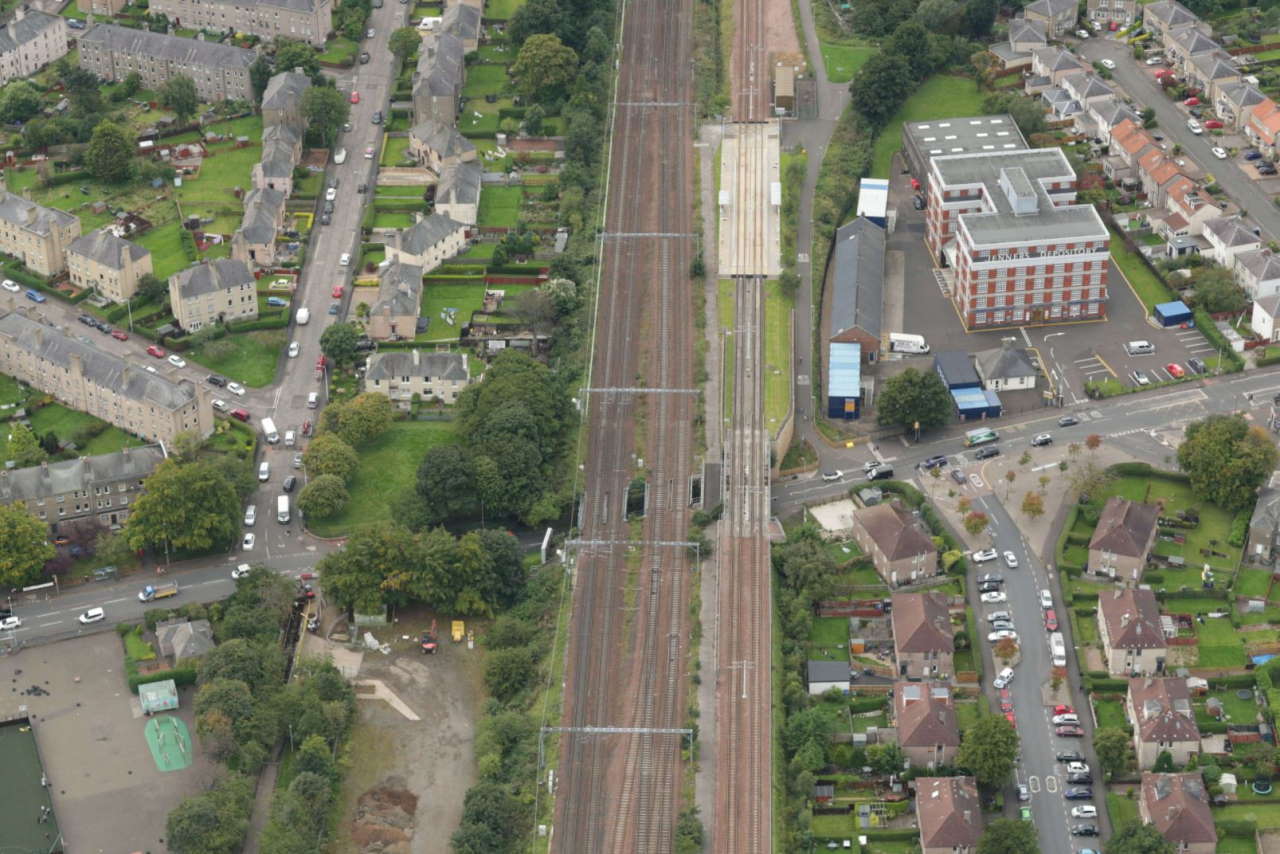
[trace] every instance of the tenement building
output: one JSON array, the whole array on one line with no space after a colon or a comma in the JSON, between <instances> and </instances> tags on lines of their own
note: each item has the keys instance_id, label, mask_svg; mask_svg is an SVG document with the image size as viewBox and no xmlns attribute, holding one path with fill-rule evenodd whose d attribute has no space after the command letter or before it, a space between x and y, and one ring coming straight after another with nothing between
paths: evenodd
<instances>
[{"instance_id":1,"label":"tenement building","mask_svg":"<svg viewBox=\"0 0 1280 854\"><path fill-rule=\"evenodd\" d=\"M113 453L62 461L44 462L37 466L18 469L0 469L0 505L23 505L33 516L48 523L53 533L58 533L58 524L92 518L105 527L114 529L124 524L132 505L141 493L144 481L165 458L166 454L163 445L153 444L140 447L126 448Z\"/></svg>"},{"instance_id":2,"label":"tenement building","mask_svg":"<svg viewBox=\"0 0 1280 854\"><path fill-rule=\"evenodd\" d=\"M9 309L0 316L0 372L40 389L71 408L85 412L150 441L169 443L184 430L203 438L213 431L213 413L208 397L188 380L175 382L37 321L13 309L11 297Z\"/></svg>"},{"instance_id":3,"label":"tenement building","mask_svg":"<svg viewBox=\"0 0 1280 854\"><path fill-rule=\"evenodd\" d=\"M102 228L80 237L71 244L66 255L72 284L79 288L96 290L103 296L115 302L125 302L136 293L139 279L153 272L151 253L138 244L120 237L107 228Z\"/></svg>"},{"instance_id":4,"label":"tenement building","mask_svg":"<svg viewBox=\"0 0 1280 854\"><path fill-rule=\"evenodd\" d=\"M28 269L42 276L56 275L66 270L68 249L80 234L80 222L76 216L57 209L44 207L9 192L0 191L0 250L19 259Z\"/></svg>"},{"instance_id":5,"label":"tenement building","mask_svg":"<svg viewBox=\"0 0 1280 854\"><path fill-rule=\"evenodd\" d=\"M28 10L21 4L15 8L12 19L0 30L0 85L16 78L25 78L68 53L68 32L65 18L40 11Z\"/></svg>"},{"instance_id":6,"label":"tenement building","mask_svg":"<svg viewBox=\"0 0 1280 854\"><path fill-rule=\"evenodd\" d=\"M98 24L79 40L80 65L110 82L122 81L131 73L137 71L145 88L158 89L173 76L186 75L194 81L200 99L207 102L234 99L253 101L249 70L257 55L254 51L197 39L184 38L107 24Z\"/></svg>"},{"instance_id":7,"label":"tenement building","mask_svg":"<svg viewBox=\"0 0 1280 854\"><path fill-rule=\"evenodd\" d=\"M232 30L269 39L284 37L308 42L322 48L331 27L332 3L328 0L152 0L150 7L152 13L164 15L176 27L222 31Z\"/></svg>"}]
</instances>

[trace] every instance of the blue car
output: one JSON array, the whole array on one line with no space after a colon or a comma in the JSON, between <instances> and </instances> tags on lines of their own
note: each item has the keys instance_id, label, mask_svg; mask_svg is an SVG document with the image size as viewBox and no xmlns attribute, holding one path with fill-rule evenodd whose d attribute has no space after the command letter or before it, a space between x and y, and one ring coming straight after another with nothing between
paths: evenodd
<instances>
[{"instance_id":1,"label":"blue car","mask_svg":"<svg viewBox=\"0 0 1280 854\"><path fill-rule=\"evenodd\" d=\"M269 306L283 307L288 305L288 301L280 297L269 296L266 301Z\"/></svg>"},{"instance_id":2,"label":"blue car","mask_svg":"<svg viewBox=\"0 0 1280 854\"><path fill-rule=\"evenodd\" d=\"M47 297L33 289L27 289L25 293L26 297L30 300L37 303L43 303L47 301Z\"/></svg>"},{"instance_id":3,"label":"blue car","mask_svg":"<svg viewBox=\"0 0 1280 854\"><path fill-rule=\"evenodd\" d=\"M1251 161L1261 159L1262 155L1259 151L1251 149L1244 152L1243 156L1245 160Z\"/></svg>"}]
</instances>

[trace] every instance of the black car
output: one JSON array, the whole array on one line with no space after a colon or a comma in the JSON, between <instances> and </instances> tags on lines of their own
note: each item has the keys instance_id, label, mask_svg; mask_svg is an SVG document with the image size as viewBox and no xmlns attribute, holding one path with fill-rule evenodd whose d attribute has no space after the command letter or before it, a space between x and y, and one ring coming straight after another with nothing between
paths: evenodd
<instances>
[{"instance_id":1,"label":"black car","mask_svg":"<svg viewBox=\"0 0 1280 854\"><path fill-rule=\"evenodd\" d=\"M1207 367L1204 361L1197 357L1188 358L1187 364L1188 368L1194 373L1199 374L1205 373Z\"/></svg>"},{"instance_id":2,"label":"black car","mask_svg":"<svg viewBox=\"0 0 1280 854\"><path fill-rule=\"evenodd\" d=\"M215 374L207 376L206 380L209 384L218 387L225 387L229 381L226 378L220 375Z\"/></svg>"},{"instance_id":3,"label":"black car","mask_svg":"<svg viewBox=\"0 0 1280 854\"><path fill-rule=\"evenodd\" d=\"M1071 415L1064 415L1058 419L1058 425L1061 427L1067 427L1077 425L1079 422L1075 416Z\"/></svg>"},{"instance_id":4,"label":"black car","mask_svg":"<svg viewBox=\"0 0 1280 854\"><path fill-rule=\"evenodd\" d=\"M1082 786L1067 789L1064 793L1064 798L1068 800L1093 800L1093 792L1090 787Z\"/></svg>"},{"instance_id":5,"label":"black car","mask_svg":"<svg viewBox=\"0 0 1280 854\"><path fill-rule=\"evenodd\" d=\"M966 482L966 478L963 472L957 469L952 469L949 476L959 485L964 485Z\"/></svg>"},{"instance_id":6,"label":"black car","mask_svg":"<svg viewBox=\"0 0 1280 854\"><path fill-rule=\"evenodd\" d=\"M357 192L361 194L365 193L367 190L367 184L361 183L357 188Z\"/></svg>"},{"instance_id":7,"label":"black car","mask_svg":"<svg viewBox=\"0 0 1280 854\"><path fill-rule=\"evenodd\" d=\"M282 486L283 491L287 493L291 493L295 487L297 480L296 476L290 475L284 479Z\"/></svg>"},{"instance_id":8,"label":"black car","mask_svg":"<svg viewBox=\"0 0 1280 854\"><path fill-rule=\"evenodd\" d=\"M324 203L323 210L324 213L332 214L335 208L335 205L333 201L326 200Z\"/></svg>"},{"instance_id":9,"label":"black car","mask_svg":"<svg viewBox=\"0 0 1280 854\"><path fill-rule=\"evenodd\" d=\"M383 114L380 110L375 112L372 118L372 123L375 125L380 125L383 120Z\"/></svg>"},{"instance_id":10,"label":"black car","mask_svg":"<svg viewBox=\"0 0 1280 854\"><path fill-rule=\"evenodd\" d=\"M976 459L983 460L992 458L999 455L1000 451L998 447L988 445L979 449L975 455Z\"/></svg>"},{"instance_id":11,"label":"black car","mask_svg":"<svg viewBox=\"0 0 1280 854\"><path fill-rule=\"evenodd\" d=\"M1003 577L999 575L990 573L982 576L978 579L980 584L987 584L989 583L998 585L1003 583Z\"/></svg>"},{"instance_id":12,"label":"black car","mask_svg":"<svg viewBox=\"0 0 1280 854\"><path fill-rule=\"evenodd\" d=\"M78 315L79 322L88 326L97 327L97 319L91 315L85 314Z\"/></svg>"},{"instance_id":13,"label":"black car","mask_svg":"<svg viewBox=\"0 0 1280 854\"><path fill-rule=\"evenodd\" d=\"M355 348L358 352L369 351L375 349L375 344L371 338L363 337L357 341Z\"/></svg>"},{"instance_id":14,"label":"black car","mask_svg":"<svg viewBox=\"0 0 1280 854\"><path fill-rule=\"evenodd\" d=\"M1086 772L1075 772L1067 775L1066 782L1070 784L1081 785L1088 785L1092 783L1092 777L1090 773Z\"/></svg>"},{"instance_id":15,"label":"black car","mask_svg":"<svg viewBox=\"0 0 1280 854\"><path fill-rule=\"evenodd\" d=\"M978 589L980 593L995 592L1000 590L1001 585L997 582L984 582L979 584Z\"/></svg>"},{"instance_id":16,"label":"black car","mask_svg":"<svg viewBox=\"0 0 1280 854\"><path fill-rule=\"evenodd\" d=\"M892 467L887 465L881 465L868 471L866 475L867 480L889 479L893 477L894 471Z\"/></svg>"},{"instance_id":17,"label":"black car","mask_svg":"<svg viewBox=\"0 0 1280 854\"><path fill-rule=\"evenodd\" d=\"M105 334L109 334L112 332L112 328L109 324L104 321L97 321L96 327L99 331Z\"/></svg>"},{"instance_id":18,"label":"black car","mask_svg":"<svg viewBox=\"0 0 1280 854\"><path fill-rule=\"evenodd\" d=\"M1081 762L1085 761L1083 756L1079 752L1071 751L1057 753L1056 760L1062 762Z\"/></svg>"},{"instance_id":19,"label":"black car","mask_svg":"<svg viewBox=\"0 0 1280 854\"><path fill-rule=\"evenodd\" d=\"M1090 837L1097 836L1099 832L1097 826L1092 824L1079 824L1071 826L1071 834L1074 836L1088 836Z\"/></svg>"},{"instance_id":20,"label":"black car","mask_svg":"<svg viewBox=\"0 0 1280 854\"><path fill-rule=\"evenodd\" d=\"M946 455L934 455L926 459L919 463L919 467L923 469L931 469L947 465L948 461Z\"/></svg>"},{"instance_id":21,"label":"black car","mask_svg":"<svg viewBox=\"0 0 1280 854\"><path fill-rule=\"evenodd\" d=\"M330 213L326 212L322 214L320 220L321 225L330 225L332 221L332 217Z\"/></svg>"}]
</instances>

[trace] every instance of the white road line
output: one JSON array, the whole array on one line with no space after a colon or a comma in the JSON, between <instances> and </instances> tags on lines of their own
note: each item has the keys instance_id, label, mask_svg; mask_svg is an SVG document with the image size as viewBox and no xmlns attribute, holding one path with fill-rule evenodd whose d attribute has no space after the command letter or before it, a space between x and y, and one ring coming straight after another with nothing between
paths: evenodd
<instances>
[{"instance_id":1,"label":"white road line","mask_svg":"<svg viewBox=\"0 0 1280 854\"><path fill-rule=\"evenodd\" d=\"M45 628L60 625L62 621L51 621L53 622L40 623L35 627L41 628Z\"/></svg>"}]
</instances>

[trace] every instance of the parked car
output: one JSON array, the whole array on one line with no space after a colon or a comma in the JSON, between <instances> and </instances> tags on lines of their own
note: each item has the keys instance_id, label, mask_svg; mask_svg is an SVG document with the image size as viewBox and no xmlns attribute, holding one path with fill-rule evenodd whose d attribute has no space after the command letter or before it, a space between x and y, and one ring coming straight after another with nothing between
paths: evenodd
<instances>
[{"instance_id":1,"label":"parked car","mask_svg":"<svg viewBox=\"0 0 1280 854\"><path fill-rule=\"evenodd\" d=\"M1093 837L1098 836L1099 832L1097 826L1093 824L1078 824L1071 827L1071 834L1074 836L1082 836Z\"/></svg>"},{"instance_id":2,"label":"parked car","mask_svg":"<svg viewBox=\"0 0 1280 854\"><path fill-rule=\"evenodd\" d=\"M229 382L227 385L227 390L232 393L238 396L242 396L245 394L245 390L244 386L236 382Z\"/></svg>"},{"instance_id":3,"label":"parked car","mask_svg":"<svg viewBox=\"0 0 1280 854\"><path fill-rule=\"evenodd\" d=\"M1080 786L1069 788L1064 792L1064 798L1068 800L1093 800L1093 792L1092 787Z\"/></svg>"},{"instance_id":4,"label":"parked car","mask_svg":"<svg viewBox=\"0 0 1280 854\"><path fill-rule=\"evenodd\" d=\"M978 590L980 593L993 592L1000 590L1001 586L1000 584L992 582L980 582L978 586Z\"/></svg>"},{"instance_id":5,"label":"parked car","mask_svg":"<svg viewBox=\"0 0 1280 854\"><path fill-rule=\"evenodd\" d=\"M1165 366L1166 371L1174 378L1181 378L1185 376L1185 371L1181 366L1176 363L1170 363Z\"/></svg>"},{"instance_id":6,"label":"parked car","mask_svg":"<svg viewBox=\"0 0 1280 854\"><path fill-rule=\"evenodd\" d=\"M1056 759L1061 762L1083 761L1083 757L1079 752L1073 751L1065 751L1057 754Z\"/></svg>"},{"instance_id":7,"label":"parked car","mask_svg":"<svg viewBox=\"0 0 1280 854\"><path fill-rule=\"evenodd\" d=\"M383 114L380 110L375 112L372 118L372 123L375 125L381 125L383 120Z\"/></svg>"},{"instance_id":8,"label":"parked car","mask_svg":"<svg viewBox=\"0 0 1280 854\"><path fill-rule=\"evenodd\" d=\"M950 471L950 476L953 481L960 485L964 485L966 482L966 476L960 469L954 469Z\"/></svg>"},{"instance_id":9,"label":"parked car","mask_svg":"<svg viewBox=\"0 0 1280 854\"><path fill-rule=\"evenodd\" d=\"M1250 161L1260 160L1263 155L1258 151L1254 149L1247 149L1242 154L1243 159Z\"/></svg>"},{"instance_id":10,"label":"parked car","mask_svg":"<svg viewBox=\"0 0 1280 854\"><path fill-rule=\"evenodd\" d=\"M1201 374L1205 373L1207 367L1205 362L1197 357L1188 358L1187 366L1191 371L1197 374Z\"/></svg>"},{"instance_id":11,"label":"parked car","mask_svg":"<svg viewBox=\"0 0 1280 854\"><path fill-rule=\"evenodd\" d=\"M375 151L374 146L370 145L366 147L364 153L364 158L372 160L374 157Z\"/></svg>"},{"instance_id":12,"label":"parked car","mask_svg":"<svg viewBox=\"0 0 1280 854\"><path fill-rule=\"evenodd\" d=\"M344 294L344 286L341 284L336 284L331 290L331 297L334 299L341 299Z\"/></svg>"},{"instance_id":13,"label":"parked car","mask_svg":"<svg viewBox=\"0 0 1280 854\"><path fill-rule=\"evenodd\" d=\"M946 455L935 455L927 458L919 464L920 468L925 469L931 469L947 465L948 461Z\"/></svg>"},{"instance_id":14,"label":"parked car","mask_svg":"<svg viewBox=\"0 0 1280 854\"><path fill-rule=\"evenodd\" d=\"M974 457L979 460L984 460L992 458L999 455L1001 452L998 447L992 445L988 445L978 449Z\"/></svg>"},{"instance_id":15,"label":"parked car","mask_svg":"<svg viewBox=\"0 0 1280 854\"><path fill-rule=\"evenodd\" d=\"M251 566L246 563L240 564L232 570L231 574L232 580L238 580L249 575L251 571Z\"/></svg>"},{"instance_id":16,"label":"parked car","mask_svg":"<svg viewBox=\"0 0 1280 854\"><path fill-rule=\"evenodd\" d=\"M280 307L284 307L288 305L288 301L281 297L275 296L268 296L266 302L269 306Z\"/></svg>"},{"instance_id":17,"label":"parked car","mask_svg":"<svg viewBox=\"0 0 1280 854\"><path fill-rule=\"evenodd\" d=\"M254 526L256 519L256 505L249 504L246 509L243 522L245 526L250 527Z\"/></svg>"},{"instance_id":18,"label":"parked car","mask_svg":"<svg viewBox=\"0 0 1280 854\"><path fill-rule=\"evenodd\" d=\"M971 554L971 560L975 563L982 563L994 560L999 556L995 549L985 549L976 551Z\"/></svg>"},{"instance_id":19,"label":"parked car","mask_svg":"<svg viewBox=\"0 0 1280 854\"><path fill-rule=\"evenodd\" d=\"M1066 783L1076 785L1091 785L1093 781L1090 773L1084 772L1078 772L1076 773L1068 773L1066 776Z\"/></svg>"},{"instance_id":20,"label":"parked car","mask_svg":"<svg viewBox=\"0 0 1280 854\"><path fill-rule=\"evenodd\" d=\"M843 472L839 470L822 471L821 478L824 482L832 482L839 481L843 476Z\"/></svg>"},{"instance_id":21,"label":"parked car","mask_svg":"<svg viewBox=\"0 0 1280 854\"><path fill-rule=\"evenodd\" d=\"M1224 148L1216 146L1211 149L1212 154L1218 159L1223 160L1227 159L1228 155Z\"/></svg>"},{"instance_id":22,"label":"parked car","mask_svg":"<svg viewBox=\"0 0 1280 854\"><path fill-rule=\"evenodd\" d=\"M250 415L248 411L242 408L238 408L231 411L230 416L247 423L250 419Z\"/></svg>"},{"instance_id":23,"label":"parked car","mask_svg":"<svg viewBox=\"0 0 1280 854\"><path fill-rule=\"evenodd\" d=\"M1078 725L1060 725L1055 728L1055 734L1060 737L1073 738L1081 738L1085 735L1083 729Z\"/></svg>"},{"instance_id":24,"label":"parked car","mask_svg":"<svg viewBox=\"0 0 1280 854\"><path fill-rule=\"evenodd\" d=\"M1277 173L1277 169L1275 165L1269 162L1264 161L1257 164L1255 168L1260 175L1274 175Z\"/></svg>"},{"instance_id":25,"label":"parked car","mask_svg":"<svg viewBox=\"0 0 1280 854\"><path fill-rule=\"evenodd\" d=\"M350 253L343 253L340 255L339 262L340 266L349 266L351 261Z\"/></svg>"},{"instance_id":26,"label":"parked car","mask_svg":"<svg viewBox=\"0 0 1280 854\"><path fill-rule=\"evenodd\" d=\"M172 366L179 368L185 368L187 364L186 361L176 354L170 354L167 360Z\"/></svg>"},{"instance_id":27,"label":"parked car","mask_svg":"<svg viewBox=\"0 0 1280 854\"><path fill-rule=\"evenodd\" d=\"M1010 629L1001 629L990 632L987 637L989 643L995 643L1008 639L1016 642L1018 638L1017 632Z\"/></svg>"},{"instance_id":28,"label":"parked car","mask_svg":"<svg viewBox=\"0 0 1280 854\"><path fill-rule=\"evenodd\" d=\"M996 591L981 594L980 599L982 603L987 604L1003 603L1008 601L1007 593Z\"/></svg>"},{"instance_id":29,"label":"parked car","mask_svg":"<svg viewBox=\"0 0 1280 854\"><path fill-rule=\"evenodd\" d=\"M353 90L350 96L349 100L351 104L358 104L360 101L360 97L358 91Z\"/></svg>"},{"instance_id":30,"label":"parked car","mask_svg":"<svg viewBox=\"0 0 1280 854\"><path fill-rule=\"evenodd\" d=\"M1079 725L1079 718L1074 712L1068 713L1055 714L1050 721L1055 725Z\"/></svg>"},{"instance_id":31,"label":"parked car","mask_svg":"<svg viewBox=\"0 0 1280 854\"><path fill-rule=\"evenodd\" d=\"M1025 805L1020 807L1020 820L1026 822L1033 822L1033 815L1030 807Z\"/></svg>"},{"instance_id":32,"label":"parked car","mask_svg":"<svg viewBox=\"0 0 1280 854\"><path fill-rule=\"evenodd\" d=\"M1067 773L1090 773L1090 768L1084 761L1078 760L1067 763Z\"/></svg>"},{"instance_id":33,"label":"parked car","mask_svg":"<svg viewBox=\"0 0 1280 854\"><path fill-rule=\"evenodd\" d=\"M1210 119L1203 122L1204 127L1207 129L1222 129L1224 124L1220 121L1215 119Z\"/></svg>"},{"instance_id":34,"label":"parked car","mask_svg":"<svg viewBox=\"0 0 1280 854\"><path fill-rule=\"evenodd\" d=\"M1051 434L1047 433L1036 434L1031 441L1031 445L1039 447L1049 445L1053 443L1053 438Z\"/></svg>"},{"instance_id":35,"label":"parked car","mask_svg":"<svg viewBox=\"0 0 1280 854\"><path fill-rule=\"evenodd\" d=\"M370 54L366 51L361 51L359 58L359 62L362 64L367 64L370 60Z\"/></svg>"},{"instance_id":36,"label":"parked car","mask_svg":"<svg viewBox=\"0 0 1280 854\"><path fill-rule=\"evenodd\" d=\"M990 624L1001 620L1011 620L1011 615L1009 611L997 610L987 615L987 619Z\"/></svg>"},{"instance_id":37,"label":"parked car","mask_svg":"<svg viewBox=\"0 0 1280 854\"><path fill-rule=\"evenodd\" d=\"M288 475L284 480L282 484L282 488L285 493L291 493L296 486L297 480L296 476L292 475Z\"/></svg>"},{"instance_id":38,"label":"parked car","mask_svg":"<svg viewBox=\"0 0 1280 854\"><path fill-rule=\"evenodd\" d=\"M1097 810L1096 806L1090 804L1074 806L1069 813L1072 818L1097 818Z\"/></svg>"},{"instance_id":39,"label":"parked car","mask_svg":"<svg viewBox=\"0 0 1280 854\"><path fill-rule=\"evenodd\" d=\"M1051 609L1044 612L1044 624L1047 632L1053 632L1058 631L1059 625L1055 611Z\"/></svg>"},{"instance_id":40,"label":"parked car","mask_svg":"<svg viewBox=\"0 0 1280 854\"><path fill-rule=\"evenodd\" d=\"M1073 426L1079 424L1078 418L1073 415L1063 415L1058 420L1058 426L1065 427Z\"/></svg>"},{"instance_id":41,"label":"parked car","mask_svg":"<svg viewBox=\"0 0 1280 854\"><path fill-rule=\"evenodd\" d=\"M1082 39L1089 39L1089 33L1083 29L1079 29L1075 31L1076 36Z\"/></svg>"},{"instance_id":42,"label":"parked car","mask_svg":"<svg viewBox=\"0 0 1280 854\"><path fill-rule=\"evenodd\" d=\"M1130 376L1136 385L1141 386L1145 386L1150 384L1150 379L1144 370L1139 369L1132 372Z\"/></svg>"},{"instance_id":43,"label":"parked car","mask_svg":"<svg viewBox=\"0 0 1280 854\"><path fill-rule=\"evenodd\" d=\"M1203 133L1203 128L1197 120L1193 117L1188 119L1186 124L1188 129L1192 134L1199 135Z\"/></svg>"},{"instance_id":44,"label":"parked car","mask_svg":"<svg viewBox=\"0 0 1280 854\"><path fill-rule=\"evenodd\" d=\"M1012 631L1016 628L1014 623L1008 619L1002 619L1000 620L992 621L989 626L990 631L996 631L1007 630Z\"/></svg>"},{"instance_id":45,"label":"parked car","mask_svg":"<svg viewBox=\"0 0 1280 854\"><path fill-rule=\"evenodd\" d=\"M322 212L320 219L320 224L326 226L332 224L332 215L326 212Z\"/></svg>"},{"instance_id":46,"label":"parked car","mask_svg":"<svg viewBox=\"0 0 1280 854\"><path fill-rule=\"evenodd\" d=\"M978 579L979 583L986 583L1003 584L1004 580L1001 575L990 573L986 573Z\"/></svg>"},{"instance_id":47,"label":"parked car","mask_svg":"<svg viewBox=\"0 0 1280 854\"><path fill-rule=\"evenodd\" d=\"M1116 66L1115 62L1113 60L1104 58L1099 62L1102 66L1110 70L1114 70Z\"/></svg>"},{"instance_id":48,"label":"parked car","mask_svg":"<svg viewBox=\"0 0 1280 854\"><path fill-rule=\"evenodd\" d=\"M12 631L22 627L22 620L15 616L7 616L0 619L0 631Z\"/></svg>"},{"instance_id":49,"label":"parked car","mask_svg":"<svg viewBox=\"0 0 1280 854\"><path fill-rule=\"evenodd\" d=\"M253 549L256 542L256 535L251 532L244 534L242 541L242 548L246 551Z\"/></svg>"},{"instance_id":50,"label":"parked car","mask_svg":"<svg viewBox=\"0 0 1280 854\"><path fill-rule=\"evenodd\" d=\"M47 297L35 289L27 289L25 294L28 299L39 304L47 301Z\"/></svg>"},{"instance_id":51,"label":"parked car","mask_svg":"<svg viewBox=\"0 0 1280 854\"><path fill-rule=\"evenodd\" d=\"M221 375L213 374L206 377L206 382L211 385L222 388L227 385L227 379Z\"/></svg>"},{"instance_id":52,"label":"parked car","mask_svg":"<svg viewBox=\"0 0 1280 854\"><path fill-rule=\"evenodd\" d=\"M16 293L21 291L21 287L15 282L13 280L5 279L0 285L5 290Z\"/></svg>"},{"instance_id":53,"label":"parked car","mask_svg":"<svg viewBox=\"0 0 1280 854\"><path fill-rule=\"evenodd\" d=\"M996 689L1004 689L1013 681L1015 675L1012 668L1004 667L993 680L993 684ZM1002 690L1002 699L1005 692Z\"/></svg>"},{"instance_id":54,"label":"parked car","mask_svg":"<svg viewBox=\"0 0 1280 854\"><path fill-rule=\"evenodd\" d=\"M152 344L146 348L146 352L150 355L156 358L165 358L166 354L165 350L157 345Z\"/></svg>"},{"instance_id":55,"label":"parked car","mask_svg":"<svg viewBox=\"0 0 1280 854\"><path fill-rule=\"evenodd\" d=\"M1146 65L1151 66L1160 64L1164 61L1162 57L1158 56L1151 56L1146 59L1145 62Z\"/></svg>"},{"instance_id":56,"label":"parked car","mask_svg":"<svg viewBox=\"0 0 1280 854\"><path fill-rule=\"evenodd\" d=\"M288 351L288 355L290 358L294 358L298 356L300 352L300 342L294 341L289 344Z\"/></svg>"},{"instance_id":57,"label":"parked car","mask_svg":"<svg viewBox=\"0 0 1280 854\"><path fill-rule=\"evenodd\" d=\"M1020 784L1018 787L1018 800L1021 802L1028 802L1031 798L1031 794L1028 786L1024 784Z\"/></svg>"},{"instance_id":58,"label":"parked car","mask_svg":"<svg viewBox=\"0 0 1280 854\"><path fill-rule=\"evenodd\" d=\"M216 410L222 412L228 412L228 405L223 399L213 399L211 402L211 406Z\"/></svg>"}]
</instances>

